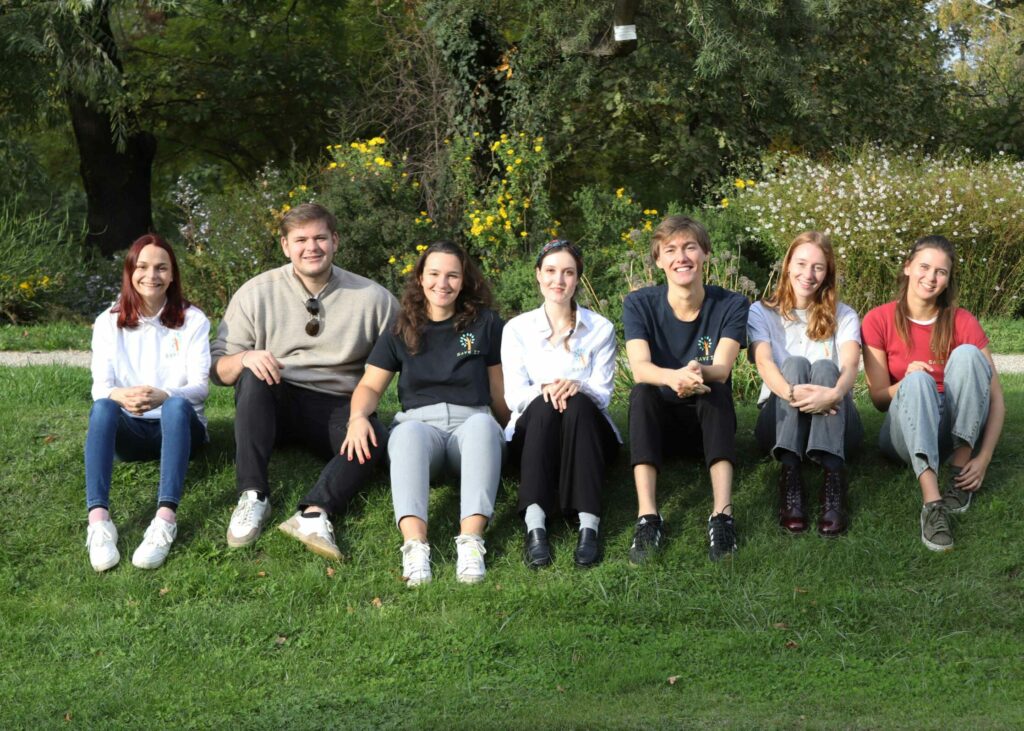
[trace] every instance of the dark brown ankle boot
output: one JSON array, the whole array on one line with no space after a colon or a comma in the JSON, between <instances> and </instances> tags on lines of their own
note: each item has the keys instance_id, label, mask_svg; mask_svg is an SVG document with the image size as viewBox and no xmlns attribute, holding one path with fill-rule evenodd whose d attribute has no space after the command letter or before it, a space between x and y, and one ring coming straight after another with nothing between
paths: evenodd
<instances>
[{"instance_id":1,"label":"dark brown ankle boot","mask_svg":"<svg viewBox=\"0 0 1024 731\"><path fill-rule=\"evenodd\" d=\"M804 507L803 495L804 489L800 468L781 463L778 486L779 492L779 524L786 530L793 533L804 532L807 528L807 517Z\"/></svg>"},{"instance_id":2,"label":"dark brown ankle boot","mask_svg":"<svg viewBox=\"0 0 1024 731\"><path fill-rule=\"evenodd\" d=\"M845 474L841 472L825 470L823 483L819 493L821 515L818 520L818 531L822 536L833 537L846 533L849 523L849 518L846 508L846 500L847 486Z\"/></svg>"}]
</instances>

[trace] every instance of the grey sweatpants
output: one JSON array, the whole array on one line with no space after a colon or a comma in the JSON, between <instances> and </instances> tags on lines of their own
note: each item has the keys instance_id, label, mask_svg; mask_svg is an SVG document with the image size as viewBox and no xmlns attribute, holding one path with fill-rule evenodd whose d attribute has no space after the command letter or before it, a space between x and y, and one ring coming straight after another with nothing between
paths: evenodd
<instances>
[{"instance_id":1,"label":"grey sweatpants","mask_svg":"<svg viewBox=\"0 0 1024 731\"><path fill-rule=\"evenodd\" d=\"M964 445L975 447L986 423L990 401L991 367L981 350L972 345L961 345L954 349L945 364L944 379L944 394L938 393L936 381L927 372L919 371L907 375L901 382L883 422L879 437L879 445L884 454L912 466L917 478L928 468L938 474L939 467L957 447Z\"/></svg>"},{"instance_id":2,"label":"grey sweatpants","mask_svg":"<svg viewBox=\"0 0 1024 731\"><path fill-rule=\"evenodd\" d=\"M388 443L392 493L396 522L407 516L415 516L427 522L430 481L438 477L446 466L450 473L461 476L460 497L460 519L478 514L490 518L493 512L506 445L503 432L487 407L471 407L441 403L396 413Z\"/></svg>"}]
</instances>

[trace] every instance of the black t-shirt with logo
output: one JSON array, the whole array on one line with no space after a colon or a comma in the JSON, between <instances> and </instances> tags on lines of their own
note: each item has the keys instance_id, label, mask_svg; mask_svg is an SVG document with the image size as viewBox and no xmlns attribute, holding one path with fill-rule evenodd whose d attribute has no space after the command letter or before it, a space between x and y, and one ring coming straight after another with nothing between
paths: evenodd
<instances>
[{"instance_id":1,"label":"black t-shirt with logo","mask_svg":"<svg viewBox=\"0 0 1024 731\"><path fill-rule=\"evenodd\" d=\"M501 335L504 323L494 311L483 309L466 330L459 332L455 330L455 317L439 322L428 321L421 336L419 351L414 355L409 354L404 341L391 330L378 339L367 361L371 365L399 374L398 392L403 411L440 403L448 403L466 406L490 406L491 400L487 367L500 364Z\"/></svg>"},{"instance_id":2,"label":"black t-shirt with logo","mask_svg":"<svg viewBox=\"0 0 1024 731\"><path fill-rule=\"evenodd\" d=\"M722 338L736 339L742 349L747 346L746 329L749 301L741 294L713 285L704 285L705 297L697 318L690 322L679 321L669 305L667 284L640 289L627 295L624 301L623 318L625 341L638 339L647 341L651 355L651 362L658 367L678 369L694 359L703 365L712 365L715 350Z\"/></svg>"}]
</instances>

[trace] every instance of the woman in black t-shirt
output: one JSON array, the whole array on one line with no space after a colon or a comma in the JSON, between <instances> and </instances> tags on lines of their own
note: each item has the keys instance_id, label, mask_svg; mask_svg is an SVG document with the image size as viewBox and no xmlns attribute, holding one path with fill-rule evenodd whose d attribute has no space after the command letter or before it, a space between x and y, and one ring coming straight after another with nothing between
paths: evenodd
<instances>
[{"instance_id":1,"label":"woman in black t-shirt","mask_svg":"<svg viewBox=\"0 0 1024 731\"><path fill-rule=\"evenodd\" d=\"M504 399L500 354L502 321L489 307L492 295L479 269L460 247L448 241L438 241L424 250L406 284L395 329L379 339L367 361L365 373L353 394L348 432L340 450L351 459L367 460L376 438L368 420L396 372L400 373L398 387L402 410L395 417L388 443L395 517L403 536L403 576L411 587L432 579L427 531L427 511L430 481L446 468L461 476L461 531L456 539L457 555L456 579L464 583L479 583L485 576L483 532L493 512L505 446L504 436L497 420L506 423L509 415Z\"/></svg>"}]
</instances>

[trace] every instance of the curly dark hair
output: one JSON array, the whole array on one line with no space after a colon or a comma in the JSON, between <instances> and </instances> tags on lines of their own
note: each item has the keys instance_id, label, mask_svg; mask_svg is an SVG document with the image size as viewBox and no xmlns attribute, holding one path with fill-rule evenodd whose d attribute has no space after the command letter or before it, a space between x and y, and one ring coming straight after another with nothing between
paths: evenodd
<instances>
[{"instance_id":1,"label":"curly dark hair","mask_svg":"<svg viewBox=\"0 0 1024 731\"><path fill-rule=\"evenodd\" d=\"M465 331L477 318L481 310L492 306L492 296L489 284L476 264L460 246L449 240L439 240L429 245L422 253L407 280L402 294L400 311L393 332L401 338L410 354L415 354L419 351L421 336L428 321L428 308L421 282L427 258L434 253L452 254L459 259L463 274L463 284L455 303L455 327L457 332Z\"/></svg>"}]
</instances>

